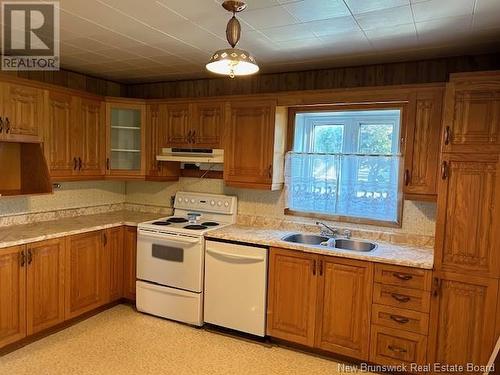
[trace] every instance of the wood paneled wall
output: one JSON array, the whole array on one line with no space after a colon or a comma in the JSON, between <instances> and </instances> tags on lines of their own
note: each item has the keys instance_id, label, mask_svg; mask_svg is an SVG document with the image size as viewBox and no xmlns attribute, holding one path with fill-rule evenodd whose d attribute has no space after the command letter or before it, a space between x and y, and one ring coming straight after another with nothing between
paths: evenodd
<instances>
[{"instance_id":1,"label":"wood paneled wall","mask_svg":"<svg viewBox=\"0 0 500 375\"><path fill-rule=\"evenodd\" d=\"M450 73L500 69L500 52L490 54L454 57L408 62L403 62L317 70L282 73L259 74L254 76L235 79L223 78L203 79L127 85L127 96L142 98L167 98L200 97L243 94L253 94L304 90L345 88L443 82L447 81Z\"/></svg>"},{"instance_id":2,"label":"wood paneled wall","mask_svg":"<svg viewBox=\"0 0 500 375\"><path fill-rule=\"evenodd\" d=\"M112 81L90 76L62 69L59 71L22 71L10 73L18 77L28 79L39 81L50 84L58 85L68 88L85 91L94 94L105 96L126 96L126 89L125 85Z\"/></svg>"}]
</instances>

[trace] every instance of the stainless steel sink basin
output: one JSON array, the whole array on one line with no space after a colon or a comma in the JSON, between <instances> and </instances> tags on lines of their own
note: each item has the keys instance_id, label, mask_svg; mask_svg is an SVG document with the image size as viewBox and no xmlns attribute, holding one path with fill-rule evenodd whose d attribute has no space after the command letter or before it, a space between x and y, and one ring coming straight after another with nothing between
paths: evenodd
<instances>
[{"instance_id":1,"label":"stainless steel sink basin","mask_svg":"<svg viewBox=\"0 0 500 375\"><path fill-rule=\"evenodd\" d=\"M354 240L341 238L331 238L319 235L309 234L302 234L298 233L288 235L282 238L283 241L302 244L311 245L321 245L331 249L352 250L350 251L370 252L377 248L377 244L371 242L358 240Z\"/></svg>"},{"instance_id":2,"label":"stainless steel sink basin","mask_svg":"<svg viewBox=\"0 0 500 375\"><path fill-rule=\"evenodd\" d=\"M378 246L374 243L365 241L346 239L335 239L335 242L334 247L339 249L346 250L351 250L355 251L368 252L373 250Z\"/></svg>"},{"instance_id":3,"label":"stainless steel sink basin","mask_svg":"<svg viewBox=\"0 0 500 375\"><path fill-rule=\"evenodd\" d=\"M315 245L319 245L324 242L329 240L328 239L330 238L324 236L316 235L310 234L312 235L304 234L292 234L286 236L282 238L283 241L304 244Z\"/></svg>"}]
</instances>

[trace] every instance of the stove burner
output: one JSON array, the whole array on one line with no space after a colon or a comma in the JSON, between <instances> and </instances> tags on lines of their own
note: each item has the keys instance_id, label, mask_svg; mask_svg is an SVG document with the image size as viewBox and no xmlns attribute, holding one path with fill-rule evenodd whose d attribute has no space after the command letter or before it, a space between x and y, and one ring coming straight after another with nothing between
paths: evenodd
<instances>
[{"instance_id":1,"label":"stove burner","mask_svg":"<svg viewBox=\"0 0 500 375\"><path fill-rule=\"evenodd\" d=\"M185 229L198 230L206 229L208 227L204 225L194 224L192 225L190 225L184 226Z\"/></svg>"},{"instance_id":2,"label":"stove burner","mask_svg":"<svg viewBox=\"0 0 500 375\"><path fill-rule=\"evenodd\" d=\"M167 222L172 223L184 223L189 221L185 218L179 217L172 217L167 219Z\"/></svg>"},{"instance_id":3,"label":"stove burner","mask_svg":"<svg viewBox=\"0 0 500 375\"><path fill-rule=\"evenodd\" d=\"M210 222L204 222L200 225L203 225L209 227L213 226L217 226L220 224L216 222L212 222L208 221Z\"/></svg>"},{"instance_id":4,"label":"stove burner","mask_svg":"<svg viewBox=\"0 0 500 375\"><path fill-rule=\"evenodd\" d=\"M153 225L166 226L171 224L170 222L164 221L156 221L151 224Z\"/></svg>"}]
</instances>

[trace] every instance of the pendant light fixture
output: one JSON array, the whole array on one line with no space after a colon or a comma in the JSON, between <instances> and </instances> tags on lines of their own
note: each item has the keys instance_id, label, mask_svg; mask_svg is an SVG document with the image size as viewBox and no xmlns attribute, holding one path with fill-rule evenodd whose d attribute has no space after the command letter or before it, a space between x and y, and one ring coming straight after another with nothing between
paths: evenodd
<instances>
[{"instance_id":1,"label":"pendant light fixture","mask_svg":"<svg viewBox=\"0 0 500 375\"><path fill-rule=\"evenodd\" d=\"M227 75L232 78L236 76L250 75L258 72L259 68L253 56L249 52L235 47L240 39L241 33L241 26L235 15L239 12L243 11L246 7L245 1L224 1L222 5L224 9L234 14L229 21L226 28L226 38L232 48L222 49L215 52L206 66L207 70L218 74Z\"/></svg>"}]
</instances>

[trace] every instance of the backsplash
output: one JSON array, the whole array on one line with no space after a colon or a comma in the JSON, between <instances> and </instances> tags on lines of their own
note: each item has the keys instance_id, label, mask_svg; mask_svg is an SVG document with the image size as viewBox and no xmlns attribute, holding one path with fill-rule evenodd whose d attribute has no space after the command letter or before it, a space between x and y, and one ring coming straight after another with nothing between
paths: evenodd
<instances>
[{"instance_id":1,"label":"backsplash","mask_svg":"<svg viewBox=\"0 0 500 375\"><path fill-rule=\"evenodd\" d=\"M61 188L54 190L54 194L50 195L40 195L13 197L0 197L0 217L38 213L60 210L72 209L105 205L122 204L125 200L125 183L116 181L86 181L84 182L65 182L61 183Z\"/></svg>"},{"instance_id":2,"label":"backsplash","mask_svg":"<svg viewBox=\"0 0 500 375\"><path fill-rule=\"evenodd\" d=\"M126 202L130 203L170 207L170 198L177 190L234 195L238 196L238 215L257 216L262 216L284 220L305 223L312 223L315 219L294 216L284 215L285 196L283 191L263 191L247 189L238 189L225 187L223 181L215 179L182 178L177 182L170 183L152 182L128 182L126 189ZM404 201L402 228L396 228L383 227L383 232L390 232L414 234L429 236L434 236L435 230L436 204L431 202L424 202ZM356 224L342 223L340 225L344 227L373 230L374 226Z\"/></svg>"}]
</instances>

